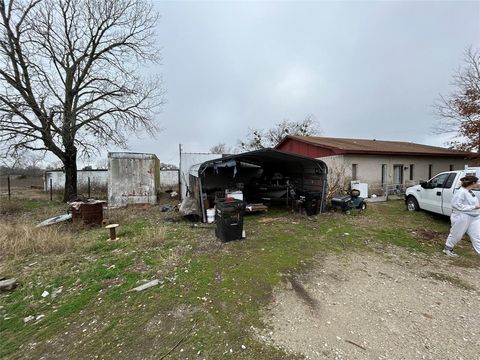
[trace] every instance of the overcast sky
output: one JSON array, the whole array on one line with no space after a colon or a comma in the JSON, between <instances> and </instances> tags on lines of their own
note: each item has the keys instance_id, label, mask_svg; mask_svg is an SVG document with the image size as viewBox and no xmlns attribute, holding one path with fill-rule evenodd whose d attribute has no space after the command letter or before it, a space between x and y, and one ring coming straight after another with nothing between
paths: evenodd
<instances>
[{"instance_id":1,"label":"overcast sky","mask_svg":"<svg viewBox=\"0 0 480 360\"><path fill-rule=\"evenodd\" d=\"M158 24L158 43L162 48L163 64L150 70L162 74L167 92L165 105L158 119L164 130L155 139L130 139L130 151L155 153L162 162L178 163L178 143L183 144L184 151L207 152L212 145L221 142L232 145L245 136L249 127L266 128L283 119L301 120L311 113L318 119L323 136L409 141L433 145L443 145L445 139L432 134L431 127L437 120L431 107L439 93L449 93L452 74L461 65L464 51L469 45L480 49L480 2L320 2L226 2L158 2L154 4L162 16Z\"/></svg>"}]
</instances>

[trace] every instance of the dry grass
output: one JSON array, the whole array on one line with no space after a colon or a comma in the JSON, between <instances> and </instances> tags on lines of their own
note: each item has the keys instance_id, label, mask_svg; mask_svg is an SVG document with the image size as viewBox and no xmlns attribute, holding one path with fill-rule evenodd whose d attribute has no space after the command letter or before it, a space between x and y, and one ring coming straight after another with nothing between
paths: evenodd
<instances>
[{"instance_id":1,"label":"dry grass","mask_svg":"<svg viewBox=\"0 0 480 360\"><path fill-rule=\"evenodd\" d=\"M13 258L33 254L61 254L73 247L74 242L71 234L63 231L57 227L51 227L37 228L30 224L10 223L0 223L0 258Z\"/></svg>"},{"instance_id":2,"label":"dry grass","mask_svg":"<svg viewBox=\"0 0 480 360\"><path fill-rule=\"evenodd\" d=\"M119 225L125 224L131 221L137 217L137 212L130 208L123 207L121 208L104 208L104 217L107 222L111 224L116 223L121 224Z\"/></svg>"},{"instance_id":3,"label":"dry grass","mask_svg":"<svg viewBox=\"0 0 480 360\"><path fill-rule=\"evenodd\" d=\"M143 243L148 247L156 247L160 246L164 243L166 235L166 228L162 226L159 227L149 228L144 236L143 235L144 239Z\"/></svg>"},{"instance_id":4,"label":"dry grass","mask_svg":"<svg viewBox=\"0 0 480 360\"><path fill-rule=\"evenodd\" d=\"M0 215L12 215L20 212L22 208L18 202L1 199L0 202Z\"/></svg>"}]
</instances>

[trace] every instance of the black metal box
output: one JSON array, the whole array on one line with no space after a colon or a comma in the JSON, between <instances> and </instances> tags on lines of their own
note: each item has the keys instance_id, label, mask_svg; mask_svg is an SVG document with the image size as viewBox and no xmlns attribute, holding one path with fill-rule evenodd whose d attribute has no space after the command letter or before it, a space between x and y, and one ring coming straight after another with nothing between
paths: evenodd
<instances>
[{"instance_id":1,"label":"black metal box","mask_svg":"<svg viewBox=\"0 0 480 360\"><path fill-rule=\"evenodd\" d=\"M228 201L222 200L217 200L216 205L215 219L216 221L216 236L223 242L242 239L243 221L245 210L245 202L237 200Z\"/></svg>"}]
</instances>

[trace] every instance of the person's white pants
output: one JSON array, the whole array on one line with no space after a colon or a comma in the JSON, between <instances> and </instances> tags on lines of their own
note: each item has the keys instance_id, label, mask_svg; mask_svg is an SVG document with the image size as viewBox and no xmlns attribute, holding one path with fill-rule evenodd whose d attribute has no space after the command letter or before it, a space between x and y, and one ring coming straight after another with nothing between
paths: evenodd
<instances>
[{"instance_id":1,"label":"person's white pants","mask_svg":"<svg viewBox=\"0 0 480 360\"><path fill-rule=\"evenodd\" d=\"M480 216L473 217L469 215L461 213L457 213L453 212L450 218L451 220L451 227L449 235L446 242L446 246L452 248L461 240L466 232L469 236L473 246L476 252L480 254Z\"/></svg>"}]
</instances>

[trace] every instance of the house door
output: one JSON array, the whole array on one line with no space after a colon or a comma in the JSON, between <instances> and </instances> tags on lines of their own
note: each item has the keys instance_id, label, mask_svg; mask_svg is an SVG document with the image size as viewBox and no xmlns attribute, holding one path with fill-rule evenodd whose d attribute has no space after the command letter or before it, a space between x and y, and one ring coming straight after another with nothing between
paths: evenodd
<instances>
[{"instance_id":1,"label":"house door","mask_svg":"<svg viewBox=\"0 0 480 360\"><path fill-rule=\"evenodd\" d=\"M393 184L397 185L399 184L403 184L403 165L394 165L393 168Z\"/></svg>"}]
</instances>

